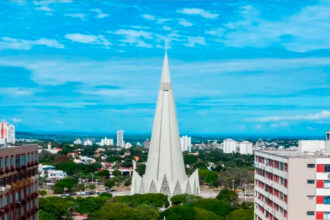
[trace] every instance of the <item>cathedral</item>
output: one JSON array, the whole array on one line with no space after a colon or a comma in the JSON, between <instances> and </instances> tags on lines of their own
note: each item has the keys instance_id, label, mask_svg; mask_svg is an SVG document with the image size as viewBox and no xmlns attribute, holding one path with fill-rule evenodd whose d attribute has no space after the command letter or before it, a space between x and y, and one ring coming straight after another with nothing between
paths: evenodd
<instances>
[{"instance_id":1,"label":"cathedral","mask_svg":"<svg viewBox=\"0 0 330 220\"><path fill-rule=\"evenodd\" d=\"M136 166L136 161L133 162L133 172L131 188L131 194L160 193L171 196L184 193L198 195L200 191L199 178L197 169L189 178L186 174L183 157L181 149L178 125L172 87L171 83L168 60L167 51L165 51L161 80L156 108L148 157L145 174L141 177L135 170Z\"/></svg>"}]
</instances>

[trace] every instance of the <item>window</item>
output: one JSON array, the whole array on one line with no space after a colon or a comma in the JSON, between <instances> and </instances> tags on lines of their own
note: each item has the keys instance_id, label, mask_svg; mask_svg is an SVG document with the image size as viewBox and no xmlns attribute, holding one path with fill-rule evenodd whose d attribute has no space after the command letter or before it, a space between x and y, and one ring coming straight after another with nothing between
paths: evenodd
<instances>
[{"instance_id":1,"label":"window","mask_svg":"<svg viewBox=\"0 0 330 220\"><path fill-rule=\"evenodd\" d=\"M2 206L2 197L0 197L0 209Z\"/></svg>"},{"instance_id":2,"label":"window","mask_svg":"<svg viewBox=\"0 0 330 220\"><path fill-rule=\"evenodd\" d=\"M324 172L330 172L330 164L325 164L324 167Z\"/></svg>"},{"instance_id":3,"label":"window","mask_svg":"<svg viewBox=\"0 0 330 220\"><path fill-rule=\"evenodd\" d=\"M27 157L27 162L30 162L30 154L28 152Z\"/></svg>"},{"instance_id":4,"label":"window","mask_svg":"<svg viewBox=\"0 0 330 220\"><path fill-rule=\"evenodd\" d=\"M10 163L10 164L13 168L14 164L14 156L11 156Z\"/></svg>"},{"instance_id":5,"label":"window","mask_svg":"<svg viewBox=\"0 0 330 220\"><path fill-rule=\"evenodd\" d=\"M4 168L3 167L3 158L0 158L0 169Z\"/></svg>"},{"instance_id":6,"label":"window","mask_svg":"<svg viewBox=\"0 0 330 220\"><path fill-rule=\"evenodd\" d=\"M324 204L330 204L330 196L324 196Z\"/></svg>"},{"instance_id":7,"label":"window","mask_svg":"<svg viewBox=\"0 0 330 220\"><path fill-rule=\"evenodd\" d=\"M7 206L8 204L8 196L4 196L4 205Z\"/></svg>"},{"instance_id":8,"label":"window","mask_svg":"<svg viewBox=\"0 0 330 220\"><path fill-rule=\"evenodd\" d=\"M312 216L310 215L314 215L314 211L307 211L307 215Z\"/></svg>"},{"instance_id":9,"label":"window","mask_svg":"<svg viewBox=\"0 0 330 220\"><path fill-rule=\"evenodd\" d=\"M15 194L15 200L18 201L19 201L19 193L17 191Z\"/></svg>"},{"instance_id":10,"label":"window","mask_svg":"<svg viewBox=\"0 0 330 220\"><path fill-rule=\"evenodd\" d=\"M35 152L35 161L37 161L37 152Z\"/></svg>"},{"instance_id":11,"label":"window","mask_svg":"<svg viewBox=\"0 0 330 220\"><path fill-rule=\"evenodd\" d=\"M315 164L307 164L307 168L315 168Z\"/></svg>"},{"instance_id":12,"label":"window","mask_svg":"<svg viewBox=\"0 0 330 220\"><path fill-rule=\"evenodd\" d=\"M284 166L283 162L280 162L280 170L283 170L284 168Z\"/></svg>"},{"instance_id":13,"label":"window","mask_svg":"<svg viewBox=\"0 0 330 220\"><path fill-rule=\"evenodd\" d=\"M307 180L307 184L315 184L315 180Z\"/></svg>"},{"instance_id":14,"label":"window","mask_svg":"<svg viewBox=\"0 0 330 220\"><path fill-rule=\"evenodd\" d=\"M25 164L25 155L21 155L21 166L24 166Z\"/></svg>"},{"instance_id":15,"label":"window","mask_svg":"<svg viewBox=\"0 0 330 220\"><path fill-rule=\"evenodd\" d=\"M306 197L310 200L313 200L315 196L311 195L309 195Z\"/></svg>"},{"instance_id":16,"label":"window","mask_svg":"<svg viewBox=\"0 0 330 220\"><path fill-rule=\"evenodd\" d=\"M12 204L13 202L13 194L10 194L10 202L8 203Z\"/></svg>"},{"instance_id":17,"label":"window","mask_svg":"<svg viewBox=\"0 0 330 220\"><path fill-rule=\"evenodd\" d=\"M20 167L20 160L19 155L16 155L16 160L15 164L16 162L16 167Z\"/></svg>"},{"instance_id":18,"label":"window","mask_svg":"<svg viewBox=\"0 0 330 220\"><path fill-rule=\"evenodd\" d=\"M9 160L7 156L5 159L5 168L8 168L9 163L8 159Z\"/></svg>"},{"instance_id":19,"label":"window","mask_svg":"<svg viewBox=\"0 0 330 220\"><path fill-rule=\"evenodd\" d=\"M330 188L330 180L324 180L324 188Z\"/></svg>"},{"instance_id":20,"label":"window","mask_svg":"<svg viewBox=\"0 0 330 220\"><path fill-rule=\"evenodd\" d=\"M323 219L326 220L330 220L330 212L324 212L323 215Z\"/></svg>"}]
</instances>

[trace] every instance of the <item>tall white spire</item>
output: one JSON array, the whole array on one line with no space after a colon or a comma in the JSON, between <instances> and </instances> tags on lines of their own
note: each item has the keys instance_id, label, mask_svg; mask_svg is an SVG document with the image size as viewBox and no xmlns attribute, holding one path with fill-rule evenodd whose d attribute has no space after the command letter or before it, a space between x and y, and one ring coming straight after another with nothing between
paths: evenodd
<instances>
[{"instance_id":1,"label":"tall white spire","mask_svg":"<svg viewBox=\"0 0 330 220\"><path fill-rule=\"evenodd\" d=\"M133 176L131 189L131 193L145 193L158 192L171 195L183 193L194 194L199 194L199 182L197 170L189 179L185 172L183 157L180 144L180 140L173 92L171 83L167 51L167 45L166 45L160 86L155 114L151 141L148 156L146 171L144 176L140 177L137 172L133 171Z\"/></svg>"}]
</instances>

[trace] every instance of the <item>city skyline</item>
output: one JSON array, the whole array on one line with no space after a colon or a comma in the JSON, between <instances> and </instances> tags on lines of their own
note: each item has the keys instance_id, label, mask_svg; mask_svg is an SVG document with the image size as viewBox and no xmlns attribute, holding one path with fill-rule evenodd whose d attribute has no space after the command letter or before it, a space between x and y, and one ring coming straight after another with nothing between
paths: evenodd
<instances>
[{"instance_id":1,"label":"city skyline","mask_svg":"<svg viewBox=\"0 0 330 220\"><path fill-rule=\"evenodd\" d=\"M283 4L278 1L252 2L171 2L150 3L133 1L125 4L121 1L109 2L56 2L50 1L36 2L28 1L8 2L2 1L0 7L12 10L1 10L0 41L0 121L12 122L18 131L45 131L50 132L65 131L104 132L113 133L121 128L129 133L150 133L153 119L159 81L165 36L169 42L169 55L180 134L236 134L310 136L322 134L329 129L330 109L329 97L330 93L330 46L328 42L330 23L329 18L330 4L326 1L294 1Z\"/></svg>"}]
</instances>

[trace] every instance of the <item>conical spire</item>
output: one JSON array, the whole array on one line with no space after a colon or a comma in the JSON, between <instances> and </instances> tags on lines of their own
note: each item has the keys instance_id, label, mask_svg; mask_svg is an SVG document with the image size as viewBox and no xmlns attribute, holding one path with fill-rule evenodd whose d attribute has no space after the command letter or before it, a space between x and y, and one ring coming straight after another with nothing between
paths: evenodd
<instances>
[{"instance_id":1,"label":"conical spire","mask_svg":"<svg viewBox=\"0 0 330 220\"><path fill-rule=\"evenodd\" d=\"M162 74L161 83L170 83L171 81L170 79L169 66L167 52L167 39L165 42L165 52L163 64Z\"/></svg>"},{"instance_id":2,"label":"conical spire","mask_svg":"<svg viewBox=\"0 0 330 220\"><path fill-rule=\"evenodd\" d=\"M145 193L138 189L141 184L147 187L150 186L148 193L155 191L156 190L161 193L174 195L174 191L178 193L180 188L176 187L179 182L179 187L184 186L181 191L187 191L185 190L187 183L191 194L191 187L188 181L198 181L198 173L192 176L194 179L190 180L185 173L184 163L181 148L175 105L171 83L167 51L167 44L165 47L165 53L161 79L160 86L155 114L149 151L145 175L141 178L135 170L133 174L131 193ZM196 188L197 195L199 191L199 184Z\"/></svg>"}]
</instances>

